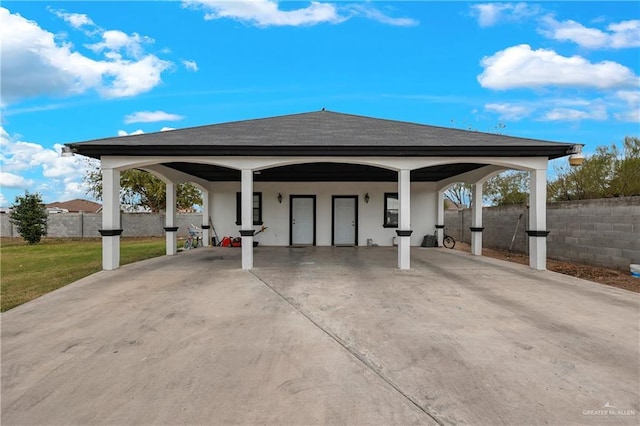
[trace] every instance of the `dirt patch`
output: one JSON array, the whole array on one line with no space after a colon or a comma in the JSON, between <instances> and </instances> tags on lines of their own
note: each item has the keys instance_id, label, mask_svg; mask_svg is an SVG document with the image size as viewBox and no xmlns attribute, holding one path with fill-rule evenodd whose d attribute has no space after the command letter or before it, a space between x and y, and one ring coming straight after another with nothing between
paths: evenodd
<instances>
[{"instance_id":1,"label":"dirt patch","mask_svg":"<svg viewBox=\"0 0 640 426\"><path fill-rule=\"evenodd\" d=\"M556 272L607 285L640 293L640 279L630 275L630 272L624 272L612 269L605 268L549 259L547 261L547 269ZM482 254L485 256L517 263L528 265L529 261L528 255L517 253L511 253L510 255L505 251L483 248ZM470 252L470 245L456 241L455 250Z\"/></svg>"}]
</instances>

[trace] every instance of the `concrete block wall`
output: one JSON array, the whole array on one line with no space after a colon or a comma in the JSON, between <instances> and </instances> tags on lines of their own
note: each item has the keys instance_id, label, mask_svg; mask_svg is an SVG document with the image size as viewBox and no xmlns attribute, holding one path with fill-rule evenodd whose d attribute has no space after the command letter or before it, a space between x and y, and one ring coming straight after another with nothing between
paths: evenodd
<instances>
[{"instance_id":1,"label":"concrete block wall","mask_svg":"<svg viewBox=\"0 0 640 426\"><path fill-rule=\"evenodd\" d=\"M628 271L630 264L640 263L640 197L624 197L618 198L551 203L547 204L547 228L550 232L547 240L548 258L600 266ZM513 248L513 252L528 253L528 238L525 231L528 227L528 210L526 206L483 207L483 247L507 250L511 242L519 215L523 215L517 230ZM448 233L458 240L469 243L470 237L471 211L467 209L459 211L445 211L445 223Z\"/></svg>"},{"instance_id":2,"label":"concrete block wall","mask_svg":"<svg viewBox=\"0 0 640 426\"><path fill-rule=\"evenodd\" d=\"M63 214L53 214L48 216L48 237L57 238L92 238L100 237L98 230L102 228L102 214L84 213L65 213ZM165 215L156 213L123 213L121 217L121 223L123 230L123 237L143 237L164 236ZM185 214L177 214L178 237L185 237L188 233L187 229L192 224L200 228L202 224L202 215L198 213L189 213ZM11 225L8 214L0 214L0 237L20 237L15 227Z\"/></svg>"},{"instance_id":3,"label":"concrete block wall","mask_svg":"<svg viewBox=\"0 0 640 426\"><path fill-rule=\"evenodd\" d=\"M618 198L555 203L548 204L547 215L551 232L548 238L548 252L550 258L558 259L609 267L627 271L631 263L640 263L640 197L624 197Z\"/></svg>"}]
</instances>

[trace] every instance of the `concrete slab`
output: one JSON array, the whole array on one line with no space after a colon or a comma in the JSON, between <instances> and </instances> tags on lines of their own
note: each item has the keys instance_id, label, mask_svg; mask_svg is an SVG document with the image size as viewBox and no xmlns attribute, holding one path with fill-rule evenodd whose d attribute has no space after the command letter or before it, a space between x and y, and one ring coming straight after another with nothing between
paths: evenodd
<instances>
[{"instance_id":1,"label":"concrete slab","mask_svg":"<svg viewBox=\"0 0 640 426\"><path fill-rule=\"evenodd\" d=\"M254 272L239 271L241 252L237 249L201 249L126 266L117 271L101 272L1 315L2 327L2 424L455 424L598 424L611 420L619 424L637 424L640 417L640 295L549 272L537 272L523 266L441 249L412 249L412 271L396 271L396 251L392 248L257 248Z\"/></svg>"}]
</instances>

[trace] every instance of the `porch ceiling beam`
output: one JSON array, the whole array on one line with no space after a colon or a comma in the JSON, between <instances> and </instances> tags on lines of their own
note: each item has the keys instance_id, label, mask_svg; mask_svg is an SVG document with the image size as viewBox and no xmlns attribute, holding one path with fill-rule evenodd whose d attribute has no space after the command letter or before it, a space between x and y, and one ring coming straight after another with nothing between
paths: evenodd
<instances>
[{"instance_id":1,"label":"porch ceiling beam","mask_svg":"<svg viewBox=\"0 0 640 426\"><path fill-rule=\"evenodd\" d=\"M167 183L169 181L175 183L180 183L191 182L206 188L210 182L197 176L174 169L161 164L155 164L138 168L147 171L153 174Z\"/></svg>"},{"instance_id":2,"label":"porch ceiling beam","mask_svg":"<svg viewBox=\"0 0 640 426\"><path fill-rule=\"evenodd\" d=\"M465 183L472 184L480 181L484 181L494 175L509 168L495 165L488 165L478 169L441 180L436 185L437 190L440 191L456 183Z\"/></svg>"}]
</instances>

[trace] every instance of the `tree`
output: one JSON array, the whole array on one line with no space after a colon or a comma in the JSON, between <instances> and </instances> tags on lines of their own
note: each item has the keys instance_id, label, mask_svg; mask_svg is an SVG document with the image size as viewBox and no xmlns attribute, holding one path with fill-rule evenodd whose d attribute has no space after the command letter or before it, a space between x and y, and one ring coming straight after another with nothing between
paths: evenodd
<instances>
[{"instance_id":1,"label":"tree","mask_svg":"<svg viewBox=\"0 0 640 426\"><path fill-rule=\"evenodd\" d=\"M120 204L133 208L140 207L156 213L166 208L166 184L160 179L145 171L133 169L122 171L120 179L121 186L120 199ZM189 182L176 185L176 200L177 208L181 210L191 209L195 205L202 205L202 196L199 189ZM98 162L87 160L87 172L83 179L88 188L88 193L98 200L102 200L102 175Z\"/></svg>"},{"instance_id":2,"label":"tree","mask_svg":"<svg viewBox=\"0 0 640 426\"><path fill-rule=\"evenodd\" d=\"M640 195L640 138L627 136L623 142L623 150L618 160L616 160L614 168L614 175L610 183L610 193L612 197L623 196L635 196Z\"/></svg>"},{"instance_id":3,"label":"tree","mask_svg":"<svg viewBox=\"0 0 640 426\"><path fill-rule=\"evenodd\" d=\"M494 205L526 205L528 201L529 179L529 173L525 171L511 170L499 174L488 180L483 187L483 196Z\"/></svg>"},{"instance_id":4,"label":"tree","mask_svg":"<svg viewBox=\"0 0 640 426\"><path fill-rule=\"evenodd\" d=\"M42 237L47 235L47 223L48 215L46 209L43 204L40 193L30 194L27 190L23 196L17 196L14 204L10 207L12 210L10 214L10 222L16 226L18 232L28 244L35 244L40 242Z\"/></svg>"},{"instance_id":5,"label":"tree","mask_svg":"<svg viewBox=\"0 0 640 426\"><path fill-rule=\"evenodd\" d=\"M451 186L445 193L445 197L452 202L459 208L470 208L472 203L472 185L467 183L458 183ZM493 129L488 130L487 133L492 133L500 135L504 134L507 125L502 122L498 122ZM462 127L458 126L464 130L471 131L479 131L473 125L469 124L465 121L462 122ZM517 202L514 202L510 199L508 199L508 204L521 204ZM451 120L451 124L455 125L454 120Z\"/></svg>"},{"instance_id":6,"label":"tree","mask_svg":"<svg viewBox=\"0 0 640 426\"><path fill-rule=\"evenodd\" d=\"M450 186L444 194L446 198L455 204L457 208L471 207L471 185L466 183L457 183Z\"/></svg>"},{"instance_id":7,"label":"tree","mask_svg":"<svg viewBox=\"0 0 640 426\"><path fill-rule=\"evenodd\" d=\"M640 138L627 136L623 142L622 152L616 145L606 146L599 146L594 154L584 160L583 164L578 167L571 167L564 165L554 167L557 177L548 183L548 199L554 201L563 201L640 195Z\"/></svg>"}]
</instances>

